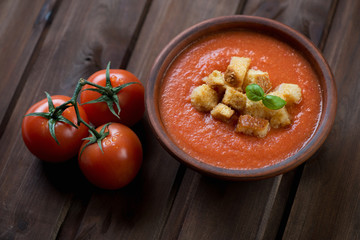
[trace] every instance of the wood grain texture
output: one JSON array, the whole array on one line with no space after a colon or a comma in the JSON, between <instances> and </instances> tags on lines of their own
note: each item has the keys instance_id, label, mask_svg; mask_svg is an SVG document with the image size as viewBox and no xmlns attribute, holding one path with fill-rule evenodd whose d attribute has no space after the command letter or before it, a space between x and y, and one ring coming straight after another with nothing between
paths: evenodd
<instances>
[{"instance_id":1,"label":"wood grain texture","mask_svg":"<svg viewBox=\"0 0 360 240\"><path fill-rule=\"evenodd\" d=\"M187 170L182 184L174 203L168 220L162 235L162 239L275 239L278 230L280 226L283 212L288 198L291 185L294 179L294 171L281 176L265 180L246 182L229 182L205 177L191 170Z\"/></svg>"},{"instance_id":2,"label":"wood grain texture","mask_svg":"<svg viewBox=\"0 0 360 240\"><path fill-rule=\"evenodd\" d=\"M183 171L178 162L171 157L158 143L150 129L148 124L145 120L142 124L143 128L141 132L144 146L144 160L142 170L134 183L127 188L114 193L105 193L94 194L88 207L76 238L107 239L117 238L126 239L158 239L162 233L162 229L166 222L180 183L182 179ZM232 14L238 6L238 1L209 1L205 0L195 1L168 1L161 0L152 2L133 53L127 68L136 75L144 84L156 57L164 46L176 35L186 28L205 19L216 16Z\"/></svg>"},{"instance_id":3,"label":"wood grain texture","mask_svg":"<svg viewBox=\"0 0 360 240\"><path fill-rule=\"evenodd\" d=\"M51 14L55 11L57 0L35 0L28 4L21 0L4 0L0 2L0 46L1 50L0 59L0 138L4 131L8 120L12 111L12 107L16 104L17 91L21 91L21 83L30 60L41 37L47 24L51 18Z\"/></svg>"},{"instance_id":4,"label":"wood grain texture","mask_svg":"<svg viewBox=\"0 0 360 240\"><path fill-rule=\"evenodd\" d=\"M186 172L183 182L185 186L180 188L168 221L164 229L163 240L172 235L179 239L274 239L282 236L283 226L288 214L287 209L292 203L291 199L293 194L292 189L297 186L299 175L296 170L284 175L262 181L234 183L216 180L201 176L195 172L191 174ZM270 17L296 28L306 34L306 28L310 26L300 25L292 23L292 15L296 12L298 17L306 21L318 17L320 26L327 27L328 16L331 12L331 2L323 0L322 2L318 1L317 4L322 4L327 11L319 12L297 7L302 4L306 5L308 1L282 1L282 4L265 1L257 1L257 6L252 0L246 3L243 13L248 15L255 14L259 16ZM322 41L315 36L312 40L319 43ZM322 35L325 29L318 29L318 34ZM316 13L322 15L315 17ZM263 5L268 6L264 9Z\"/></svg>"},{"instance_id":5,"label":"wood grain texture","mask_svg":"<svg viewBox=\"0 0 360 240\"><path fill-rule=\"evenodd\" d=\"M242 6L243 1L235 0L225 0L217 1L213 0L209 1L200 0L192 1L170 1L154 0L151 6L150 12L142 29L141 35L135 49L136 54L131 57L128 68L131 72L136 72L141 80L145 81L149 73L155 59L165 45L173 38L188 27L205 20L214 17L234 14L238 8ZM150 38L148 37L153 35L156 35Z\"/></svg>"},{"instance_id":6,"label":"wood grain texture","mask_svg":"<svg viewBox=\"0 0 360 240\"><path fill-rule=\"evenodd\" d=\"M313 0L303 0L299 1L295 0L251 0L253 1L248 1L245 7L245 14L261 16L274 19L288 25L297 30L309 38L315 45L319 45L329 20L328 17L328 13L330 12L333 1Z\"/></svg>"},{"instance_id":7,"label":"wood grain texture","mask_svg":"<svg viewBox=\"0 0 360 240\"><path fill-rule=\"evenodd\" d=\"M189 170L185 176L183 185L180 189L163 235L163 239L173 239L169 236L174 236L174 239L255 239L261 230L266 226L262 224L262 218L266 219L266 209L270 209L273 203L274 197L278 191L278 185L274 183L273 179L249 182L230 182L222 181L202 176ZM278 184L282 178L276 178ZM271 192L276 193L270 198Z\"/></svg>"},{"instance_id":8,"label":"wood grain texture","mask_svg":"<svg viewBox=\"0 0 360 240\"><path fill-rule=\"evenodd\" d=\"M54 165L44 164L29 153L22 141L19 129L23 115L31 104L45 97L43 93L45 90L52 94L60 94L71 95L77 82L80 77L87 77L95 71L106 66L107 61L111 60L114 66L120 65L126 53L134 34L146 2L142 1L88 1L70 1L64 0L61 4L55 17L45 37L42 42L36 57L33 61L26 80L25 85L1 140L0 149L2 156L0 163L0 239L54 239L64 220L74 198L79 194L84 197L94 190L83 178L81 173L77 167L76 159L65 164ZM67 225L63 228L64 236L70 236L75 233L66 230ZM81 209L78 214L74 211L70 212L77 216L81 215Z\"/></svg>"},{"instance_id":9,"label":"wood grain texture","mask_svg":"<svg viewBox=\"0 0 360 240\"><path fill-rule=\"evenodd\" d=\"M359 44L360 40L359 12L360 6L359 1L350 0L346 1L339 1L334 19L325 45L324 54L333 70L338 88L338 106L337 117L332 132L314 160L309 162L305 167L299 187L286 229L284 238L291 239L360 239L360 208L359 204L360 188L360 161L359 143L360 133L357 127L360 117L360 113L358 105L358 95L360 88L359 78L360 54Z\"/></svg>"}]
</instances>

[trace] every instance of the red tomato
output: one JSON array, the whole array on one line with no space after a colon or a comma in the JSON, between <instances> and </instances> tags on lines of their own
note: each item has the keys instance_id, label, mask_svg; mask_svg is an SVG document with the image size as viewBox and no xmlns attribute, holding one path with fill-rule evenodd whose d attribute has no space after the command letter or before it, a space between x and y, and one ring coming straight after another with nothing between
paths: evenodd
<instances>
[{"instance_id":1,"label":"red tomato","mask_svg":"<svg viewBox=\"0 0 360 240\"><path fill-rule=\"evenodd\" d=\"M91 123L97 126L111 122L119 122L129 126L131 126L137 122L142 118L145 109L144 102L144 88L140 81L131 73L125 70L117 69L110 69L110 80L113 88L129 82L135 82L140 83L130 85L124 88L117 94L121 110L120 115L120 119L111 113L106 103L102 102L82 105L86 112ZM100 70L89 77L88 81L101 86L106 86L106 70ZM92 91L82 91L80 98L81 104L97 99L101 96L99 93ZM94 87L87 85L82 89L84 90L88 88L95 88ZM116 113L118 112L118 108L113 104Z\"/></svg>"},{"instance_id":2,"label":"red tomato","mask_svg":"<svg viewBox=\"0 0 360 240\"><path fill-rule=\"evenodd\" d=\"M50 133L48 125L48 119L37 116L27 116L23 118L22 127L22 136L25 143L30 152L40 159L49 162L60 162L68 160L76 155L82 143L82 139L88 135L88 128L82 124L77 129L71 125L61 122L57 122L55 125L55 134L59 142L59 144L53 139ZM49 111L47 99L43 99L30 107L26 114L37 112L47 112ZM72 122L76 124L77 120L74 107L70 107L65 110L62 115L63 116ZM57 95L52 97L52 100L55 107L56 107L71 99L66 96ZM84 110L80 105L79 108L79 112L84 121L88 122L88 119Z\"/></svg>"},{"instance_id":3,"label":"red tomato","mask_svg":"<svg viewBox=\"0 0 360 240\"><path fill-rule=\"evenodd\" d=\"M130 183L136 176L140 168L142 161L142 148L141 143L136 134L131 129L124 125L119 123L112 123L107 128L109 135L104 138L101 143L103 152L100 149L97 143L93 143L85 148L82 153L80 149L78 159L80 168L88 180L95 185L101 188L108 189L118 189ZM99 126L96 130L100 132L103 126ZM88 141L85 140L81 148L82 149Z\"/></svg>"}]
</instances>

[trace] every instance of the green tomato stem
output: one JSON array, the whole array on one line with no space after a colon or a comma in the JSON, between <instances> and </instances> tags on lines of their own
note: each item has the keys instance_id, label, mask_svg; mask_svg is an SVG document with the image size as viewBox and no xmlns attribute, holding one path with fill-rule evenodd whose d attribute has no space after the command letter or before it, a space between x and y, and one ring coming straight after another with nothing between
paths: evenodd
<instances>
[{"instance_id":1,"label":"green tomato stem","mask_svg":"<svg viewBox=\"0 0 360 240\"><path fill-rule=\"evenodd\" d=\"M109 61L107 65L106 72L106 85L108 88L112 88L112 85L110 79L110 68L111 62Z\"/></svg>"},{"instance_id":2,"label":"green tomato stem","mask_svg":"<svg viewBox=\"0 0 360 240\"><path fill-rule=\"evenodd\" d=\"M83 87L84 86L89 83L89 82L84 79L81 78L78 82L75 89L74 93L70 100L66 102L55 108L55 109L51 114L51 116L55 118L60 115L68 108L72 106L74 107L77 118L77 125L79 126L81 122L82 123L95 135L97 139L101 138L101 134L98 133L94 127L93 127L81 118L77 102L78 97Z\"/></svg>"},{"instance_id":3,"label":"green tomato stem","mask_svg":"<svg viewBox=\"0 0 360 240\"><path fill-rule=\"evenodd\" d=\"M80 114L79 113L78 106L76 103L74 106L77 117L78 123L79 126L81 122L82 123L90 130L88 131L90 131L95 135L97 139L101 138L101 134L98 133L94 127L93 127L81 118Z\"/></svg>"},{"instance_id":4,"label":"green tomato stem","mask_svg":"<svg viewBox=\"0 0 360 240\"><path fill-rule=\"evenodd\" d=\"M101 89L111 94L113 93L111 92L109 92L109 88L108 87L104 87L94 83L90 82L86 80L84 80L84 83L91 86Z\"/></svg>"},{"instance_id":5,"label":"green tomato stem","mask_svg":"<svg viewBox=\"0 0 360 240\"><path fill-rule=\"evenodd\" d=\"M69 101L74 107L77 118L78 125L80 125L80 123L82 123L95 135L97 139L101 138L101 134L98 133L94 127L93 127L81 118L78 107L77 100L78 96L80 93L82 89L82 87L86 85L88 81L85 81L87 80L81 78L80 80L79 80L73 95L70 101Z\"/></svg>"},{"instance_id":6,"label":"green tomato stem","mask_svg":"<svg viewBox=\"0 0 360 240\"><path fill-rule=\"evenodd\" d=\"M101 134L97 132L95 128L93 127L85 121L79 116L79 117L78 121L82 123L87 127L88 127L89 131L90 131L94 134L97 139L99 139L103 136Z\"/></svg>"}]
</instances>

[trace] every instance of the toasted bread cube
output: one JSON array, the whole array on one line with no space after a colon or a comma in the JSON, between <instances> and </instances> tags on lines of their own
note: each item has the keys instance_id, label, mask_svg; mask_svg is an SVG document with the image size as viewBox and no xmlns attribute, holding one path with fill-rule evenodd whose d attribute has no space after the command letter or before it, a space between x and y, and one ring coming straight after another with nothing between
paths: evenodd
<instances>
[{"instance_id":1,"label":"toasted bread cube","mask_svg":"<svg viewBox=\"0 0 360 240\"><path fill-rule=\"evenodd\" d=\"M275 88L273 92L269 93L269 95L274 95L283 98L287 103L287 105L298 104L301 102L302 96L301 89L298 85L294 84L289 84L283 83L281 84Z\"/></svg>"},{"instance_id":2,"label":"toasted bread cube","mask_svg":"<svg viewBox=\"0 0 360 240\"><path fill-rule=\"evenodd\" d=\"M225 122L229 121L232 116L236 112L228 106L224 104L220 103L216 105L211 112L211 114L214 118L222 121Z\"/></svg>"},{"instance_id":3,"label":"toasted bread cube","mask_svg":"<svg viewBox=\"0 0 360 240\"><path fill-rule=\"evenodd\" d=\"M254 117L263 118L269 120L270 122L271 127L276 128L283 127L287 126L291 124L290 116L288 112L284 106L283 108L276 110L272 110L266 107L265 106L261 101L255 102L248 99L247 100L245 110L245 114L250 115Z\"/></svg>"},{"instance_id":4,"label":"toasted bread cube","mask_svg":"<svg viewBox=\"0 0 360 240\"><path fill-rule=\"evenodd\" d=\"M235 131L238 132L262 138L265 137L270 129L269 121L265 119L253 117L249 115L241 115L239 118Z\"/></svg>"},{"instance_id":5,"label":"toasted bread cube","mask_svg":"<svg viewBox=\"0 0 360 240\"><path fill-rule=\"evenodd\" d=\"M225 82L224 75L223 73L217 70L214 70L209 76L204 78L204 82L211 87L220 86L224 86Z\"/></svg>"},{"instance_id":6,"label":"toasted bread cube","mask_svg":"<svg viewBox=\"0 0 360 240\"><path fill-rule=\"evenodd\" d=\"M191 103L198 111L207 112L211 111L217 104L218 102L218 97L217 92L205 84L204 84L197 87L192 91L191 96Z\"/></svg>"},{"instance_id":7,"label":"toasted bread cube","mask_svg":"<svg viewBox=\"0 0 360 240\"><path fill-rule=\"evenodd\" d=\"M271 83L269 79L269 75L267 72L263 72L259 70L249 69L244 80L243 87L244 91L248 85L253 84L258 84L263 89L266 94L272 87Z\"/></svg>"},{"instance_id":8,"label":"toasted bread cube","mask_svg":"<svg viewBox=\"0 0 360 240\"><path fill-rule=\"evenodd\" d=\"M283 127L287 126L291 124L290 116L288 112L284 106L283 108L276 110L271 110L272 114L270 121L270 123L271 127L276 128Z\"/></svg>"},{"instance_id":9,"label":"toasted bread cube","mask_svg":"<svg viewBox=\"0 0 360 240\"><path fill-rule=\"evenodd\" d=\"M246 102L246 104L244 114L253 116L254 117L267 119L271 119L271 114L272 116L271 110L267 108L263 105L261 101L257 101L257 102L247 99Z\"/></svg>"},{"instance_id":10,"label":"toasted bread cube","mask_svg":"<svg viewBox=\"0 0 360 240\"><path fill-rule=\"evenodd\" d=\"M245 109L246 104L246 100L247 98L245 94L234 89L234 88L227 86L225 92L224 97L223 95L222 103L225 104L238 111L241 111Z\"/></svg>"},{"instance_id":11,"label":"toasted bread cube","mask_svg":"<svg viewBox=\"0 0 360 240\"><path fill-rule=\"evenodd\" d=\"M204 82L216 91L219 95L223 95L225 91L225 86L224 74L221 72L217 70L214 70L210 75L204 78L203 77L203 82Z\"/></svg>"},{"instance_id":12,"label":"toasted bread cube","mask_svg":"<svg viewBox=\"0 0 360 240\"><path fill-rule=\"evenodd\" d=\"M227 68L225 72L225 81L228 85L233 87L240 91L243 91L242 87L244 79L249 68L252 59L240 57L232 57L230 63Z\"/></svg>"}]
</instances>

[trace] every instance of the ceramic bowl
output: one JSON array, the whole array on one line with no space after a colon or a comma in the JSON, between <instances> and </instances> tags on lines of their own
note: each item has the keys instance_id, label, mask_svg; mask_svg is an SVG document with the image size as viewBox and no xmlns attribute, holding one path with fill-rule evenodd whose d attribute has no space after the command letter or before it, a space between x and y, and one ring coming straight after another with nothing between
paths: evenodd
<instances>
[{"instance_id":1,"label":"ceramic bowl","mask_svg":"<svg viewBox=\"0 0 360 240\"><path fill-rule=\"evenodd\" d=\"M234 16L227 16L210 19L195 25L189 28L174 38L162 51L157 58L150 73L146 87L146 106L148 119L157 138L166 150L182 163L204 174L224 179L235 180L245 180L260 179L282 174L298 166L311 157L319 148L323 143L330 131L335 118L337 98L336 93L336 88L333 76L329 67L326 61L318 49L306 37L289 27L283 24L273 20L260 17L236 15ZM170 64L184 48L202 36L221 31L229 30L230 29L245 29L259 31L276 37L287 43L292 47L302 53L304 57L308 60L317 74L322 92L322 99L323 103L321 111L320 121L313 135L303 148L295 154L277 164L257 169L243 170L239 170L229 169L213 166L200 161L190 156L179 148L172 140L169 136L163 124L159 110L159 93L163 78Z\"/></svg>"}]
</instances>

